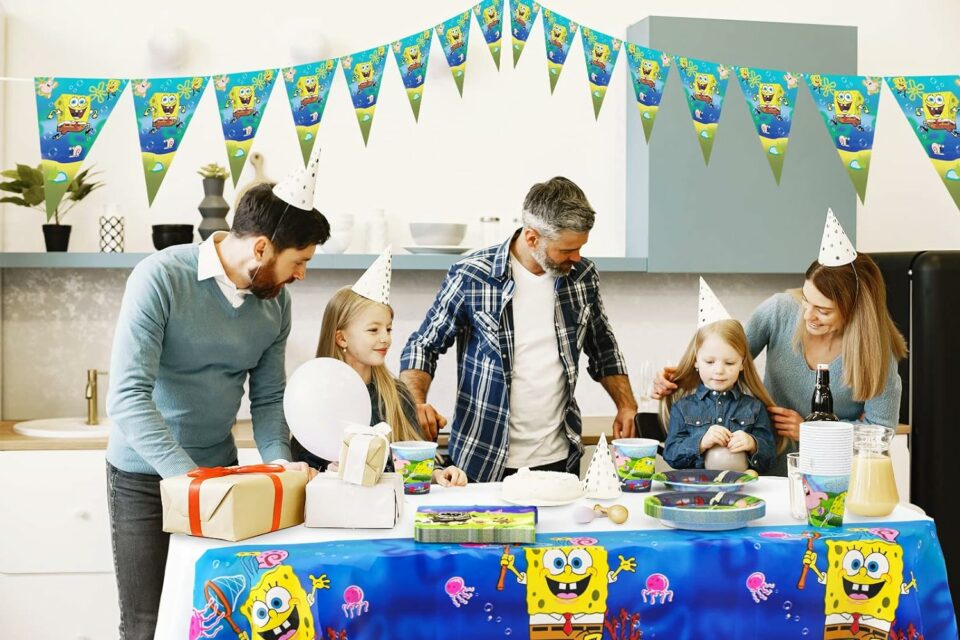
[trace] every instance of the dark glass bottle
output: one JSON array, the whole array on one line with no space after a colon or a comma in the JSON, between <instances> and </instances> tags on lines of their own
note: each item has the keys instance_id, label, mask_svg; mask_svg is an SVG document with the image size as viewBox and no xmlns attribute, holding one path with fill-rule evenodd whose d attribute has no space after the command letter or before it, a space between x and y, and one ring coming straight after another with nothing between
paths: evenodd
<instances>
[{"instance_id":1,"label":"dark glass bottle","mask_svg":"<svg viewBox=\"0 0 960 640\"><path fill-rule=\"evenodd\" d=\"M824 421L839 421L838 417L833 413L833 401L829 383L829 364L817 364L816 384L811 401L811 412L805 419L806 422Z\"/></svg>"}]
</instances>

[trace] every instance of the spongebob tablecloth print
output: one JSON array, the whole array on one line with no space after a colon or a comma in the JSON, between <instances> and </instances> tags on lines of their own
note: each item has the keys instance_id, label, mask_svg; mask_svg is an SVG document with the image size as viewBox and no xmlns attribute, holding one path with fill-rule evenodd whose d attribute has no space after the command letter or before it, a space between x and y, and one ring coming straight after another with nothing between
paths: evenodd
<instances>
[{"instance_id":1,"label":"spongebob tablecloth print","mask_svg":"<svg viewBox=\"0 0 960 640\"><path fill-rule=\"evenodd\" d=\"M655 638L786 638L936 640L957 637L956 620L946 579L944 560L933 522L900 522L819 532L803 526L752 528L733 532L621 531L541 535L535 545L517 546L420 544L407 539L330 542L273 547L237 546L208 550L197 562L189 640L216 638L223 640L353 640L383 638L529 638L533 640L637 640Z\"/></svg>"}]
</instances>

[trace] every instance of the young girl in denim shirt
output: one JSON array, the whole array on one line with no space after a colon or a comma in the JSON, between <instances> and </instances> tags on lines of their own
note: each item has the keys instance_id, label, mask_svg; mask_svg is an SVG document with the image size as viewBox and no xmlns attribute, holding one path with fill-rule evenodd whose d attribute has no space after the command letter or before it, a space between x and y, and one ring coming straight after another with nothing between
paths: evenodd
<instances>
[{"instance_id":1,"label":"young girl in denim shirt","mask_svg":"<svg viewBox=\"0 0 960 640\"><path fill-rule=\"evenodd\" d=\"M767 472L775 462L777 446L766 407L774 404L754 367L743 326L737 320L723 319L702 326L691 341L677 368L675 381L678 386L677 392L660 401L663 423L669 425L663 457L667 464L677 469L704 468L705 454L714 447L726 447L730 453L744 453L749 467L760 473Z\"/></svg>"}]
</instances>

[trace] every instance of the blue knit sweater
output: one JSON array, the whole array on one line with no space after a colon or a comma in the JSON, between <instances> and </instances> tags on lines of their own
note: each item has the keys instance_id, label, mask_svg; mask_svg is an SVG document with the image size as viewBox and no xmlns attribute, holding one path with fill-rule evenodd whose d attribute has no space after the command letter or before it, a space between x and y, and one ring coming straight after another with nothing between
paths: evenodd
<instances>
[{"instance_id":1,"label":"blue knit sweater","mask_svg":"<svg viewBox=\"0 0 960 640\"><path fill-rule=\"evenodd\" d=\"M284 418L282 404L285 381L285 345L290 328L290 296L284 288L276 299L262 300L249 294L238 309L231 306L212 277L198 282L198 245L180 245L157 253L138 264L127 281L112 350L108 412L114 424L107 447L107 460L120 470L170 477L200 466L227 465L236 459L236 447L231 433L249 375L250 399L255 441L263 460L290 459L289 431Z\"/></svg>"},{"instance_id":2,"label":"blue knit sweater","mask_svg":"<svg viewBox=\"0 0 960 640\"><path fill-rule=\"evenodd\" d=\"M745 328L752 354L755 358L766 348L767 353L764 380L765 386L777 405L794 410L804 417L810 413L812 395L817 372L810 368L803 354L794 344L794 336L801 313L800 302L789 293L779 293L770 297L755 310ZM893 427L898 423L902 386L895 357L891 354L883 391L878 395L865 401L854 401L852 389L843 382L843 359L841 354L829 363L830 384L833 400L833 410L840 420L852 423L870 423ZM786 475L785 453L798 450L795 442L780 456L772 473L779 475Z\"/></svg>"}]
</instances>

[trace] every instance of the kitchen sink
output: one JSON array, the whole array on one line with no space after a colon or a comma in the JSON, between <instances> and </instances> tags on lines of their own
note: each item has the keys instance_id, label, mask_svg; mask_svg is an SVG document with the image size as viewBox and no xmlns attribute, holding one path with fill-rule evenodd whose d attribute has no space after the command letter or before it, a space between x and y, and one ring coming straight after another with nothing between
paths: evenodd
<instances>
[{"instance_id":1,"label":"kitchen sink","mask_svg":"<svg viewBox=\"0 0 960 640\"><path fill-rule=\"evenodd\" d=\"M38 419L16 423L13 427L14 432L26 436L45 438L79 439L92 438L106 438L109 434L112 422L107 418L101 419L98 425L88 425L85 418L79 417L70 417L66 418Z\"/></svg>"}]
</instances>

